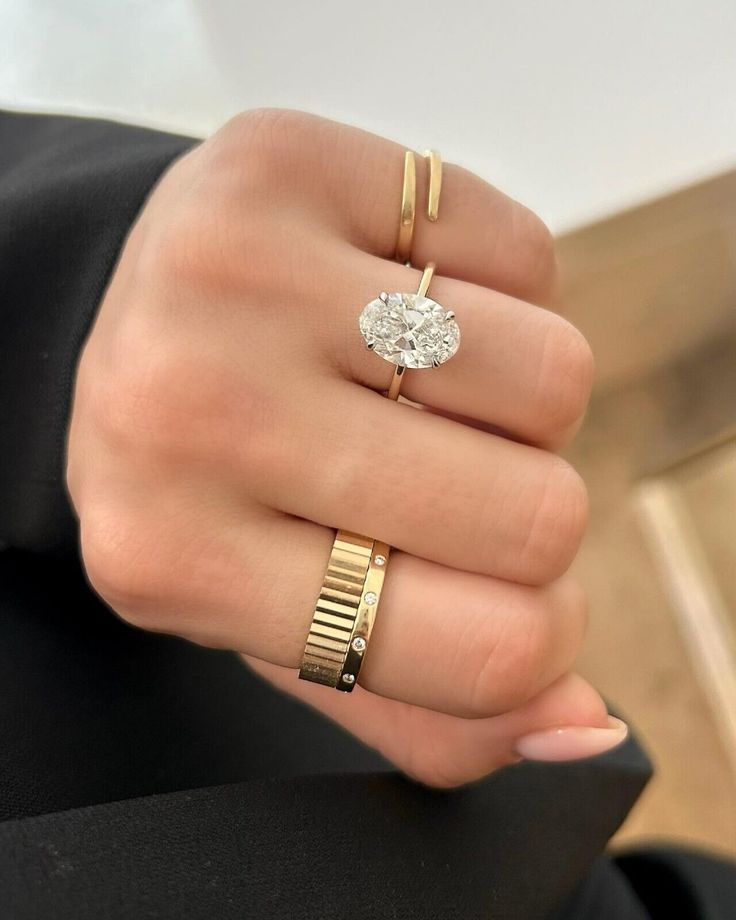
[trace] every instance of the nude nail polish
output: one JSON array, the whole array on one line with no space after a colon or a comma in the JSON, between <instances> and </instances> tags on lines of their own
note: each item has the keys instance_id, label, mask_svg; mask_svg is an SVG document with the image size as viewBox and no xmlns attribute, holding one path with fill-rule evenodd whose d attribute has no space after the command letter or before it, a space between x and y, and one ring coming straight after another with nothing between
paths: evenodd
<instances>
[{"instance_id":1,"label":"nude nail polish","mask_svg":"<svg viewBox=\"0 0 736 920\"><path fill-rule=\"evenodd\" d=\"M530 760L556 762L582 759L603 753L621 744L627 738L628 730L626 723L609 715L609 725L605 728L574 726L557 727L534 732L524 736L517 740L514 746L515 752L525 759Z\"/></svg>"}]
</instances>

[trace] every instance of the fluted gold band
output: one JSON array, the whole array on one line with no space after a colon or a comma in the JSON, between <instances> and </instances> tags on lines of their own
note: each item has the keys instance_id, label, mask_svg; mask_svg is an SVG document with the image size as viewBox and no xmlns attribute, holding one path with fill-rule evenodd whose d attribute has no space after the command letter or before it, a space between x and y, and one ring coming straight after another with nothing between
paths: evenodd
<instances>
[{"instance_id":1,"label":"fluted gold band","mask_svg":"<svg viewBox=\"0 0 736 920\"><path fill-rule=\"evenodd\" d=\"M378 607L390 550L388 544L339 529L335 538L309 632L299 674L300 678L348 692L355 686L365 656Z\"/></svg>"}]
</instances>

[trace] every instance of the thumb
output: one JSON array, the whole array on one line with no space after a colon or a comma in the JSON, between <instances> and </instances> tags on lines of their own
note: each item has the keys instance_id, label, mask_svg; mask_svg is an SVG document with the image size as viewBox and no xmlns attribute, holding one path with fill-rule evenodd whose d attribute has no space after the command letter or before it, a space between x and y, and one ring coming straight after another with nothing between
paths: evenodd
<instances>
[{"instance_id":1,"label":"thumb","mask_svg":"<svg viewBox=\"0 0 736 920\"><path fill-rule=\"evenodd\" d=\"M593 687L577 674L567 674L519 708L501 715L483 719L463 719L378 696L358 687L350 694L337 693L333 690L297 680L296 671L247 657L249 666L272 684L318 710L394 763L398 769L420 782L437 787L452 787L476 780L503 766L525 759L557 761L573 760L600 754L623 742L627 734L626 724L608 715L604 701Z\"/></svg>"}]
</instances>

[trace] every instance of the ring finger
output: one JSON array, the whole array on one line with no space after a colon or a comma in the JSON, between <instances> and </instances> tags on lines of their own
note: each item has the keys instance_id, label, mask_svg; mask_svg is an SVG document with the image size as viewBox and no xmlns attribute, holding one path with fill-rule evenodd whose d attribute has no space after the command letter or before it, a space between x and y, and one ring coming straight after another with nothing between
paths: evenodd
<instances>
[{"instance_id":1,"label":"ring finger","mask_svg":"<svg viewBox=\"0 0 736 920\"><path fill-rule=\"evenodd\" d=\"M178 490L164 497L159 489L135 502L126 499L128 523L116 514L115 542L116 572L123 572L121 585L95 581L97 569L111 571L86 533L82 534L87 570L96 587L126 619L145 628L174 633L204 644L234 649L286 668L299 667L334 533L315 524L256 508L246 510L231 502L218 514L193 509ZM521 586L483 576L460 572L400 553L392 553L368 655L359 680L363 686L379 695L463 717L487 717L519 706L570 669L583 635L586 621L585 601L575 582L566 579L542 588ZM124 564L128 554L135 559L135 565ZM141 535L146 534L147 546L140 546ZM130 507L138 508L138 515L131 518Z\"/></svg>"}]
</instances>

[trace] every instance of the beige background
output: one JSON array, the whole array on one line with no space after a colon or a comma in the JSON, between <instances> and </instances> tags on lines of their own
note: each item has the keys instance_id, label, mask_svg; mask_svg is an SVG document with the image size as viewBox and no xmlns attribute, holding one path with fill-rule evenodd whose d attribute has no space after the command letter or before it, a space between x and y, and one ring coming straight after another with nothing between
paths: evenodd
<instances>
[{"instance_id":1,"label":"beige background","mask_svg":"<svg viewBox=\"0 0 736 920\"><path fill-rule=\"evenodd\" d=\"M736 469L736 174L729 174L563 237L559 242L569 314L591 340L598 363L598 382L586 422L569 455L586 479L591 494L591 525L575 568L589 590L592 625L581 662L582 671L635 723L658 768L657 776L622 831L621 841L664 836L736 853Z\"/></svg>"}]
</instances>

